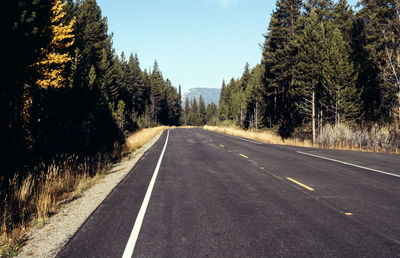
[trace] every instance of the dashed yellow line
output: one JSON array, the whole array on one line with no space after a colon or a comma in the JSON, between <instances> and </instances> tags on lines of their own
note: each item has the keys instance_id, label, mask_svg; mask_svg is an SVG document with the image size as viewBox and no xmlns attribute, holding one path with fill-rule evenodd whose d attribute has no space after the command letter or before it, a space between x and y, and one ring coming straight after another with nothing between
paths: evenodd
<instances>
[{"instance_id":1,"label":"dashed yellow line","mask_svg":"<svg viewBox=\"0 0 400 258\"><path fill-rule=\"evenodd\" d=\"M245 155L239 153L239 155L247 159L249 158Z\"/></svg>"},{"instance_id":2,"label":"dashed yellow line","mask_svg":"<svg viewBox=\"0 0 400 258\"><path fill-rule=\"evenodd\" d=\"M310 191L314 191L315 189L312 188L293 179L289 177L286 178L286 179L299 185L305 188Z\"/></svg>"},{"instance_id":3,"label":"dashed yellow line","mask_svg":"<svg viewBox=\"0 0 400 258\"><path fill-rule=\"evenodd\" d=\"M344 214L347 216L353 216L353 213L348 212Z\"/></svg>"},{"instance_id":4,"label":"dashed yellow line","mask_svg":"<svg viewBox=\"0 0 400 258\"><path fill-rule=\"evenodd\" d=\"M218 145L223 148L224 148L224 145L220 145L222 144Z\"/></svg>"}]
</instances>

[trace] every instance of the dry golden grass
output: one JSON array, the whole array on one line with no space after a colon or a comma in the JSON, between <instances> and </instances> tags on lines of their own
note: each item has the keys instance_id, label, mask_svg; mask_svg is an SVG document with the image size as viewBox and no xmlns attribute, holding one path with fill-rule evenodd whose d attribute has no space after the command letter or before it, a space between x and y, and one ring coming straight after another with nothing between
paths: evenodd
<instances>
[{"instance_id":1,"label":"dry golden grass","mask_svg":"<svg viewBox=\"0 0 400 258\"><path fill-rule=\"evenodd\" d=\"M36 168L37 173L29 173L26 177L21 180L16 175L9 183L8 195L4 196L4 200L1 200L1 217L0 256L10 256L17 254L23 243L24 236L26 232L26 228L30 226L40 226L44 224L48 217L57 212L59 208L59 204L69 199L74 199L80 196L84 190L93 185L100 175L105 173L110 164L108 158L99 157L91 160L87 159L80 160L75 156L66 158L62 163L54 163L48 166L42 164L40 168Z\"/></svg>"},{"instance_id":2,"label":"dry golden grass","mask_svg":"<svg viewBox=\"0 0 400 258\"><path fill-rule=\"evenodd\" d=\"M204 129L208 130L227 134L231 135L250 139L262 142L273 144L277 144L297 146L306 147L313 147L312 143L309 141L304 141L297 139L289 138L291 139L284 139L278 135L270 131L265 130L257 132L249 130L244 130L237 127L228 127L208 126L204 126Z\"/></svg>"},{"instance_id":3,"label":"dry golden grass","mask_svg":"<svg viewBox=\"0 0 400 258\"><path fill-rule=\"evenodd\" d=\"M89 158L81 159L77 156L63 157L60 162L54 162L50 165L42 165L34 169L34 173L29 173L25 178L21 179L16 176L8 183L7 196L0 191L0 216L0 257L7 257L17 255L23 244L27 227L32 226L40 227L44 225L50 216L55 213L60 209L60 204L73 200L82 196L85 190L93 185L106 174L110 167L111 163L108 156L100 156L90 159ZM156 135L169 127L157 127L144 129L134 133L127 138L126 143L122 148L118 148L113 155L113 158L128 154L139 148Z\"/></svg>"},{"instance_id":4,"label":"dry golden grass","mask_svg":"<svg viewBox=\"0 0 400 258\"><path fill-rule=\"evenodd\" d=\"M124 147L122 153L125 154L130 153L144 145L147 142L155 136L160 132L171 127L159 126L161 127L148 128L142 129L130 135L127 139Z\"/></svg>"}]
</instances>

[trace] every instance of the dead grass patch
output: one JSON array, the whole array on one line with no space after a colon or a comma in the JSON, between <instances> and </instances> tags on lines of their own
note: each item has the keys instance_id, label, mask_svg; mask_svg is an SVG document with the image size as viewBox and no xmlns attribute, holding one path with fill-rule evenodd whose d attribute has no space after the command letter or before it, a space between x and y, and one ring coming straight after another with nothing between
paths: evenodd
<instances>
[{"instance_id":1,"label":"dead grass patch","mask_svg":"<svg viewBox=\"0 0 400 258\"><path fill-rule=\"evenodd\" d=\"M297 139L289 138L291 139L284 139L278 135L271 131L265 130L259 131L257 132L249 130L244 130L237 127L228 127L208 126L204 126L204 129L208 130L227 134L231 135L250 139L266 143L273 144L289 145L305 147L311 147L313 146L311 142L306 140L304 141Z\"/></svg>"},{"instance_id":2,"label":"dead grass patch","mask_svg":"<svg viewBox=\"0 0 400 258\"><path fill-rule=\"evenodd\" d=\"M122 151L123 155L130 153L137 149L141 147L147 142L155 136L162 131L172 127L159 126L161 127L148 128L142 129L128 136L128 137Z\"/></svg>"}]
</instances>

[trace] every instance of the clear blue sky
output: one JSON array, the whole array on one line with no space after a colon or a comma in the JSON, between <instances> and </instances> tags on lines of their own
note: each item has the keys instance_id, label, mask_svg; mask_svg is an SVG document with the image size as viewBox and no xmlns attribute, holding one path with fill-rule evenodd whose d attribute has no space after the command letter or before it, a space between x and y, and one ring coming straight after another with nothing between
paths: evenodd
<instances>
[{"instance_id":1,"label":"clear blue sky","mask_svg":"<svg viewBox=\"0 0 400 258\"><path fill-rule=\"evenodd\" d=\"M246 62L253 66L261 61L261 49L259 45L264 41L263 35L267 30L270 16L275 7L275 0L97 0L104 16L108 17L109 32L114 32L113 44L118 54L124 51L127 57L131 53L137 53L143 69L152 67L156 59L165 78L169 78L174 86L181 85L183 91L196 87L205 87L220 88L223 79L228 80L233 77L237 78L241 76ZM353 5L357 0L350 0Z\"/></svg>"}]
</instances>

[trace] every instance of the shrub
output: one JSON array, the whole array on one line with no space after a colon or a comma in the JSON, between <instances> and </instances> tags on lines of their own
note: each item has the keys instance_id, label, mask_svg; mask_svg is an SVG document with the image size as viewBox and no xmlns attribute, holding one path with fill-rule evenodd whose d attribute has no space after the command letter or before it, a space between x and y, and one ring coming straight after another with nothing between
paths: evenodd
<instances>
[{"instance_id":1,"label":"shrub","mask_svg":"<svg viewBox=\"0 0 400 258\"><path fill-rule=\"evenodd\" d=\"M400 136L398 131L394 127L374 125L368 128L361 128L351 127L345 124L339 124L334 126L327 124L320 129L317 139L317 144L323 147L346 149L359 149L380 152L385 152L396 153L399 151L400 141Z\"/></svg>"}]
</instances>

